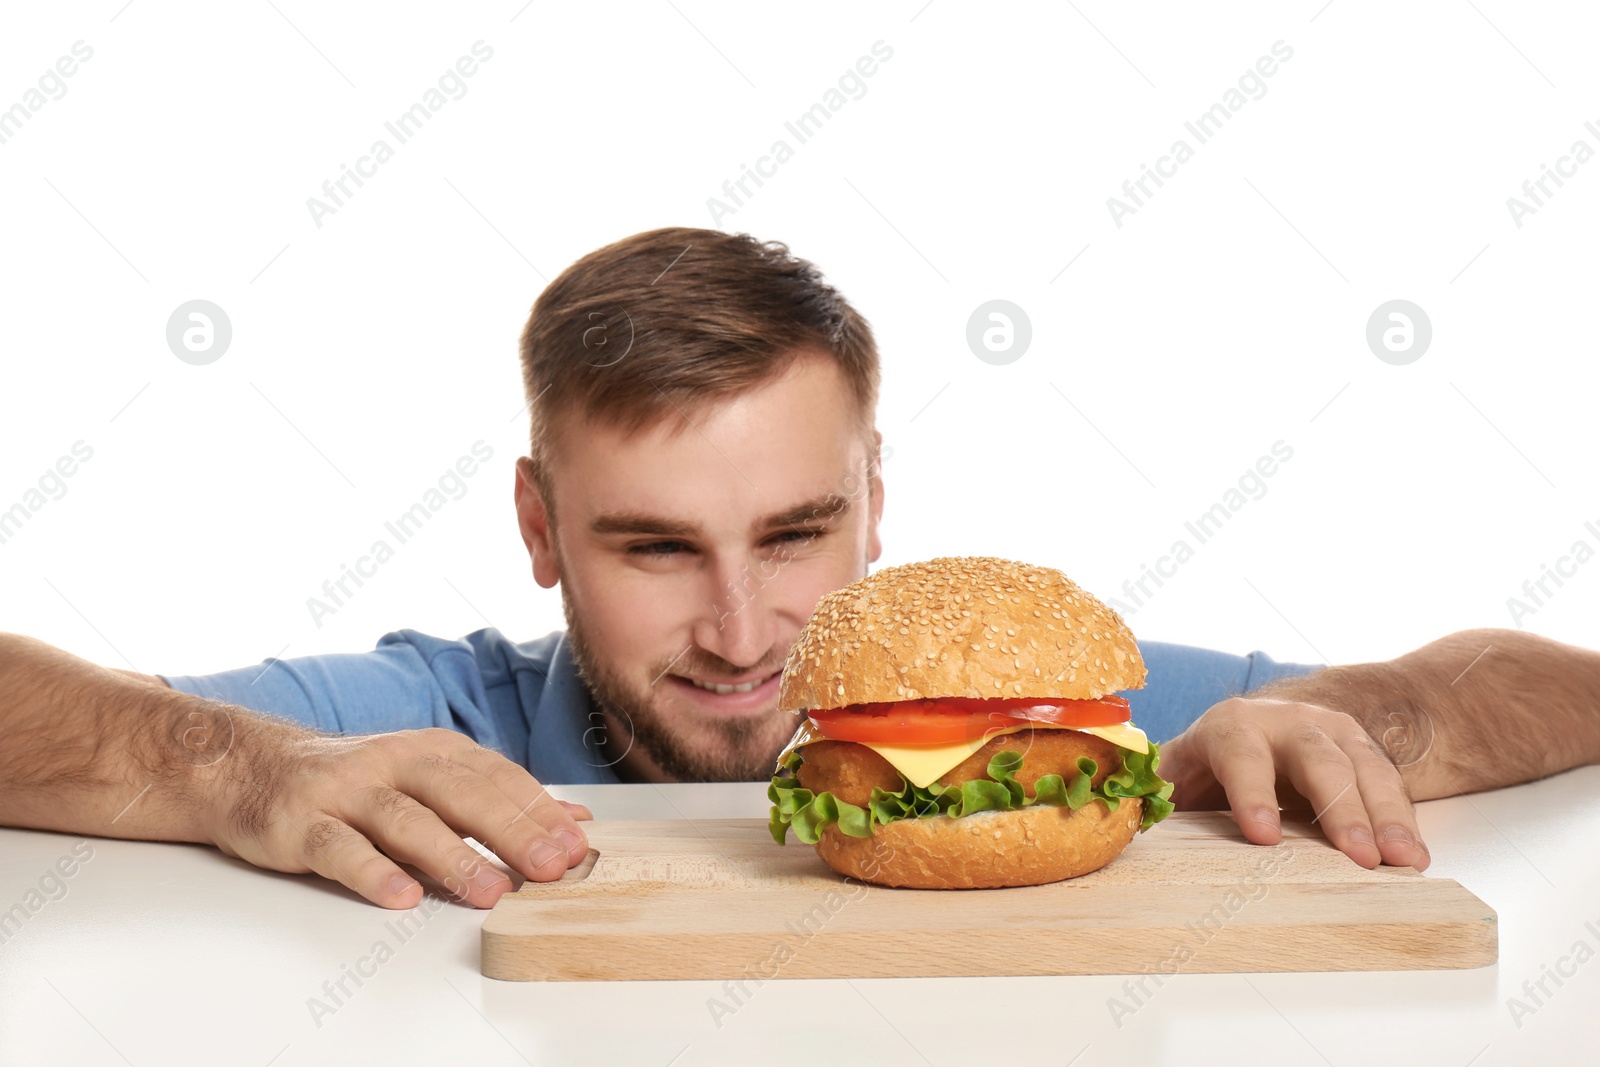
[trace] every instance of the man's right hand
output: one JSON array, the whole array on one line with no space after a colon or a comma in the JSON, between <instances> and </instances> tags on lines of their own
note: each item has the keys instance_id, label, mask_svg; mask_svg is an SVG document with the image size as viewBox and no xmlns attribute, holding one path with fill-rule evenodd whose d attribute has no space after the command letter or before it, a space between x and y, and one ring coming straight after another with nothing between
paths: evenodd
<instances>
[{"instance_id":1,"label":"man's right hand","mask_svg":"<svg viewBox=\"0 0 1600 1067\"><path fill-rule=\"evenodd\" d=\"M217 751L225 737L232 743L202 774L206 833L220 850L261 867L292 873L311 871L341 883L380 906L397 909L415 907L425 890L399 863L409 863L456 898L475 907L489 907L513 886L507 875L462 839L473 836L528 880L553 881L587 855L587 838L575 820L592 818L586 808L557 801L525 769L458 733L440 728L353 737L325 737L219 706L202 727L211 741L198 751Z\"/></svg>"},{"instance_id":2,"label":"man's right hand","mask_svg":"<svg viewBox=\"0 0 1600 1067\"><path fill-rule=\"evenodd\" d=\"M159 677L103 668L31 638L0 634L0 825L140 840L205 842L261 867L292 873L316 872L387 908L409 908L420 902L424 888L399 865L409 864L458 900L486 908L512 887L507 875L462 839L473 836L526 878L552 881L585 857L588 841L575 820L591 818L586 808L557 801L521 766L451 730L429 729L350 737L321 735L296 724L173 690Z\"/></svg>"}]
</instances>

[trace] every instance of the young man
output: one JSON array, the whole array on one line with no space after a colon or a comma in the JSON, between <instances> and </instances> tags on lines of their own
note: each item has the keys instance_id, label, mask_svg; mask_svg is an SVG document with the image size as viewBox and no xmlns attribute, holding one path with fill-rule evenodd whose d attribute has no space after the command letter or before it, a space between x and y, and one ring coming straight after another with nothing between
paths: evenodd
<instances>
[{"instance_id":1,"label":"young man","mask_svg":"<svg viewBox=\"0 0 1600 1067\"><path fill-rule=\"evenodd\" d=\"M0 823L108 836L206 842L268 869L324 874L386 908L412 907L423 891L395 862L409 862L474 906L488 906L511 885L461 840L473 835L528 878L553 879L584 855L583 810L551 799L544 784L765 778L795 722L776 711L777 677L787 651L820 595L862 576L878 555L883 492L873 420L879 367L869 326L811 267L779 246L714 231L671 229L637 235L582 258L538 298L520 344L533 425L531 454L516 463L515 511L538 584L561 589L568 630L518 645L491 629L451 641L399 630L369 653L301 658L205 677L150 677L104 669L23 637L0 636ZM1523 781L1600 758L1600 727L1589 700L1600 687L1600 655L1514 631L1464 631L1390 662L1320 669L1151 642L1142 643L1151 682L1131 695L1135 720L1166 744L1162 772L1176 781L1179 806L1232 806L1251 841L1277 841L1280 781L1355 862L1427 865L1410 801Z\"/></svg>"}]
</instances>

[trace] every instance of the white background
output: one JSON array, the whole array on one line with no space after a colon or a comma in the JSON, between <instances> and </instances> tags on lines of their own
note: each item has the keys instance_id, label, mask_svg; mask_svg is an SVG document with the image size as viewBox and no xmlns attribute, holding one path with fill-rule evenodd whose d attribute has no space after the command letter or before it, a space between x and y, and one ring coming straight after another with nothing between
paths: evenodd
<instances>
[{"instance_id":1,"label":"white background","mask_svg":"<svg viewBox=\"0 0 1600 1067\"><path fill-rule=\"evenodd\" d=\"M1387 658L1457 628L1512 625L1505 601L1600 521L1592 467L1597 160L1516 228L1505 202L1600 120L1592 10L1503 3L1167 5L807 4L784 11L694 0L616 5L221 5L109 1L9 8L0 35L0 109L15 103L79 39L95 54L0 150L0 511L13 505L79 439L94 455L0 552L0 624L111 665L180 674L225 669L273 656L362 649L400 626L452 637L491 623L522 640L561 625L558 597L533 585L511 511L512 462L525 443L515 339L543 282L590 249L648 227L712 224L706 201L759 156L880 39L894 57L722 227L782 240L824 269L874 325L885 359L879 423L890 446L885 564L955 553L997 554L1055 566L1111 598L1281 438L1295 456L1130 622L1138 635L1307 662ZM495 459L320 629L305 603L481 438ZM495 53L412 141L318 229L305 205L481 38ZM1105 201L1161 154L1280 39L1294 56L1139 212L1114 226ZM1433 346L1410 366L1381 363L1364 343L1369 313L1395 297L1418 302L1433 320ZM209 367L180 363L164 340L172 309L196 297L219 303L233 321L232 347ZM965 345L968 314L995 297L1021 304L1033 321L1032 347L1007 367L981 363ZM1600 645L1598 560L1523 623L1575 644Z\"/></svg>"}]
</instances>

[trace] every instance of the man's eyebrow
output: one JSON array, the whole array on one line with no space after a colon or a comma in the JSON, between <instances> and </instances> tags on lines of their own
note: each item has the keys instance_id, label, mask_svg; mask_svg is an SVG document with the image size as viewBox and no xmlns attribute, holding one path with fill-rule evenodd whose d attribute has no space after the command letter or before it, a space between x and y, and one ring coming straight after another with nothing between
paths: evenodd
<instances>
[{"instance_id":1,"label":"man's eyebrow","mask_svg":"<svg viewBox=\"0 0 1600 1067\"><path fill-rule=\"evenodd\" d=\"M598 534L607 535L621 534L688 538L699 534L703 531L698 524L667 519L643 513L628 512L602 514L591 523L591 531Z\"/></svg>"},{"instance_id":2,"label":"man's eyebrow","mask_svg":"<svg viewBox=\"0 0 1600 1067\"><path fill-rule=\"evenodd\" d=\"M825 522L848 510L852 502L849 497L838 493L829 493L816 499L804 502L792 508L766 517L757 524L761 529L802 526L811 523Z\"/></svg>"},{"instance_id":3,"label":"man's eyebrow","mask_svg":"<svg viewBox=\"0 0 1600 1067\"><path fill-rule=\"evenodd\" d=\"M702 535L703 529L699 524L666 518L641 512L615 512L599 515L590 525L592 533L604 535L628 535L681 538L690 538ZM755 525L758 530L786 527L795 527L824 522L835 517L848 509L853 501L840 493L828 493L821 497L803 502L785 510L762 518Z\"/></svg>"}]
</instances>

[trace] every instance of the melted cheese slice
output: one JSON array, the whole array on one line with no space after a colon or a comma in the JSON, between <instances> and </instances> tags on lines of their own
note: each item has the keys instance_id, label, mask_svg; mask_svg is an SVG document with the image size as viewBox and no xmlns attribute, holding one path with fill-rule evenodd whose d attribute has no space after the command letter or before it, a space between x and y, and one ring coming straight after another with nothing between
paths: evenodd
<instances>
[{"instance_id":1,"label":"melted cheese slice","mask_svg":"<svg viewBox=\"0 0 1600 1067\"><path fill-rule=\"evenodd\" d=\"M894 745L862 742L865 746L880 754L915 786L926 787L973 754L990 738L1016 732L1031 727L1041 729L1075 729L1048 723L1031 723L990 732L987 736L967 741L938 745ZM1128 722L1111 725L1075 728L1105 739L1118 746L1139 752L1149 752L1148 736ZM778 758L779 765L793 751L809 743L826 739L810 718L805 718L794 736Z\"/></svg>"}]
</instances>

